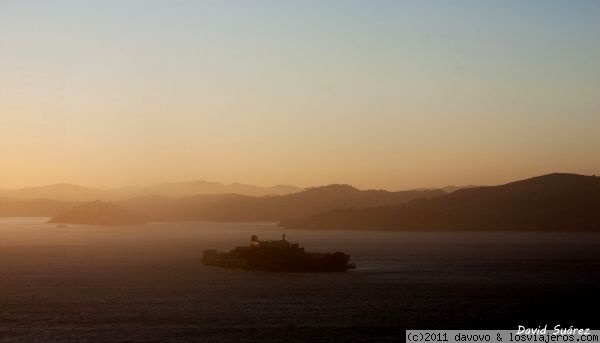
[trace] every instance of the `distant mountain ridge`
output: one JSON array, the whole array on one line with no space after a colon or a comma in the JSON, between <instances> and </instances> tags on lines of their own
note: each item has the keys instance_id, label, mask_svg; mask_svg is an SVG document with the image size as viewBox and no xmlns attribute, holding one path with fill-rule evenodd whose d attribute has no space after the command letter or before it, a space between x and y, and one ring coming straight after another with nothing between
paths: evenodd
<instances>
[{"instance_id":1,"label":"distant mountain ridge","mask_svg":"<svg viewBox=\"0 0 600 343\"><path fill-rule=\"evenodd\" d=\"M382 190L360 190L348 185L331 185L306 189L297 193L282 195L273 195L257 197L234 194L197 195L188 197L174 198L153 195L141 196L110 204L114 211L118 207L124 211L130 211L142 215L150 221L226 221L230 222L249 221L278 221L309 216L339 208L363 208L373 206L393 206L405 203L415 199L436 197L445 194L442 190L426 191L410 191L390 192ZM89 214L87 204L96 204L97 208L101 202L70 203L47 200L37 200L40 204L31 209L35 214L50 214L56 218L73 218L82 218L93 217L95 212ZM9 215L11 210L16 211L20 215L30 215L22 205L28 205L33 201L0 201L0 214Z\"/></svg>"},{"instance_id":2,"label":"distant mountain ridge","mask_svg":"<svg viewBox=\"0 0 600 343\"><path fill-rule=\"evenodd\" d=\"M438 231L485 230L566 231L600 231L600 177L555 173L495 186L466 188L447 193L441 190L418 190L395 192L380 190L360 190L348 185L333 185L311 188L295 193L283 195L253 196L234 194L214 194L198 195L175 198L156 195L144 195L121 201L113 202L113 213L133 212L138 214L150 221L279 221L281 226L292 229L349 229L372 230ZM58 215L89 202L63 202L52 200L20 200L0 199L0 216Z\"/></svg>"},{"instance_id":3,"label":"distant mountain ridge","mask_svg":"<svg viewBox=\"0 0 600 343\"><path fill-rule=\"evenodd\" d=\"M119 203L124 207L144 213L152 220L161 221L199 220L220 221L278 221L290 218L298 218L316 214L338 208L363 208L373 206L390 206L402 204L415 199L439 196L446 193L440 190L390 192L382 190L360 190L348 185L330 185L312 188L292 194L255 197L232 194L210 195L202 195L173 199L157 197L138 197Z\"/></svg>"},{"instance_id":4,"label":"distant mountain ridge","mask_svg":"<svg viewBox=\"0 0 600 343\"><path fill-rule=\"evenodd\" d=\"M235 194L256 196L289 194L301 191L299 187L284 185L265 187L235 183L226 184L204 181L193 181L189 182L180 182L164 183L143 187L131 187L108 190L104 190L65 183L34 187L29 187L18 189L0 189L0 199L29 200L42 199L71 202L94 201L94 200L115 201L146 195L155 195L171 197L179 197L209 194Z\"/></svg>"},{"instance_id":5,"label":"distant mountain ridge","mask_svg":"<svg viewBox=\"0 0 600 343\"><path fill-rule=\"evenodd\" d=\"M600 231L600 177L571 174L555 173L501 185L461 189L445 195L429 199L416 200L400 206L383 206L360 209L338 209L300 219L283 221L280 225L292 229L344 229L429 231L472 230L590 231Z\"/></svg>"},{"instance_id":6,"label":"distant mountain ridge","mask_svg":"<svg viewBox=\"0 0 600 343\"><path fill-rule=\"evenodd\" d=\"M451 193L456 191L458 190L471 188L482 187L484 186L478 185L466 185L464 186L447 186L440 188L443 190L447 193Z\"/></svg>"},{"instance_id":7,"label":"distant mountain ridge","mask_svg":"<svg viewBox=\"0 0 600 343\"><path fill-rule=\"evenodd\" d=\"M131 190L127 191L121 190L122 193L126 193L131 192L133 196L152 195L158 195L176 198L197 195L220 194L235 194L253 196L279 195L294 193L304 190L301 188L288 185L279 185L266 187L237 183L225 184L200 180L198 181L163 183Z\"/></svg>"},{"instance_id":8,"label":"distant mountain ridge","mask_svg":"<svg viewBox=\"0 0 600 343\"><path fill-rule=\"evenodd\" d=\"M440 190L431 190L390 192L382 190L359 190L351 186L338 184L311 188L295 193L279 195L252 196L236 194L204 194L180 197L171 197L159 195L141 195L126 200L112 201L113 205L145 215L151 221L268 221L277 221L308 216L338 208L363 208L373 206L392 206L402 204L415 199L439 196L446 193ZM44 199L28 200L5 200L0 200L0 216L57 216L89 201L78 201L64 202Z\"/></svg>"}]
</instances>

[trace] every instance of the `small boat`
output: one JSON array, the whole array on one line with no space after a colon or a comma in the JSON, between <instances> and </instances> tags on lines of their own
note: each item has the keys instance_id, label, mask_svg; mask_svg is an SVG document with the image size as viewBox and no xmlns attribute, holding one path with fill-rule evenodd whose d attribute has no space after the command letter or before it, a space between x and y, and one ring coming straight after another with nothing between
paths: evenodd
<instances>
[{"instance_id":1,"label":"small boat","mask_svg":"<svg viewBox=\"0 0 600 343\"><path fill-rule=\"evenodd\" d=\"M68 225L64 224L60 224L55 227L57 228L68 228Z\"/></svg>"}]
</instances>

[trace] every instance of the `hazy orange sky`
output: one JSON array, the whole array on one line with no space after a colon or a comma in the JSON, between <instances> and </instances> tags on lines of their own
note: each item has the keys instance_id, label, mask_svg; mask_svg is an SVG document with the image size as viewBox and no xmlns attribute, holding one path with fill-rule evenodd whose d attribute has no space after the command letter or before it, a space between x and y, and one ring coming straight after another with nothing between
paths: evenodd
<instances>
[{"instance_id":1,"label":"hazy orange sky","mask_svg":"<svg viewBox=\"0 0 600 343\"><path fill-rule=\"evenodd\" d=\"M305 186L347 182L362 188L396 189L465 184L494 184L555 171L600 174L600 2L510 1L403 1L256 1L0 1L0 189L63 182L105 187L200 179L268 185L284 183Z\"/></svg>"}]
</instances>

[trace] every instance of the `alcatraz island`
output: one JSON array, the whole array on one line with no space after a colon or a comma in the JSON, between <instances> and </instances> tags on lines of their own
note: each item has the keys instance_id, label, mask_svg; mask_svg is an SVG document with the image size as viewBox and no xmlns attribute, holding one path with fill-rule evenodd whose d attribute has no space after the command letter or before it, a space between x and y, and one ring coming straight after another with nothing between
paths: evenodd
<instances>
[{"instance_id":1,"label":"alcatraz island","mask_svg":"<svg viewBox=\"0 0 600 343\"><path fill-rule=\"evenodd\" d=\"M267 271L276 272L342 272L356 267L353 263L349 263L350 255L341 252L329 253L322 253L306 252L304 248L300 247L298 243L291 243L286 240L284 233L282 239L273 241L260 241L256 235L251 235L250 246L237 247L228 252L219 252L213 249L204 251L202 261L204 265L214 266L223 268Z\"/></svg>"}]
</instances>

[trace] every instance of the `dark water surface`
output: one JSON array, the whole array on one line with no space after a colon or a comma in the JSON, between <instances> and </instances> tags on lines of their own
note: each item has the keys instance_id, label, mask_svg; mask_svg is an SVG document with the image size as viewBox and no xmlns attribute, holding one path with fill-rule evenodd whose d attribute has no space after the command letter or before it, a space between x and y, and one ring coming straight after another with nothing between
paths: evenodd
<instances>
[{"instance_id":1,"label":"dark water surface","mask_svg":"<svg viewBox=\"0 0 600 343\"><path fill-rule=\"evenodd\" d=\"M520 233L422 233L285 230L288 240L299 242L309 251L343 251L351 254L358 270L336 274L294 274L226 270L199 265L202 249L227 250L239 245L248 245L251 233L262 239L279 239L284 231L272 224L170 223L131 227L73 226L58 228L38 218L0 218L0 342L135 342L244 341L403 341L405 328L512 329L519 325L598 327L597 310L600 304L600 234Z\"/></svg>"}]
</instances>

